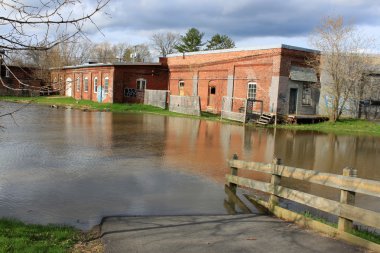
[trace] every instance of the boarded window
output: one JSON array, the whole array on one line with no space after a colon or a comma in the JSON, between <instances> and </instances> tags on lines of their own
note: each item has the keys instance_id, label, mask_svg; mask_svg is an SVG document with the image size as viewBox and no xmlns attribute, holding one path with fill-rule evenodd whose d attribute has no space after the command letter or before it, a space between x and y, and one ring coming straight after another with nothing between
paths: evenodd
<instances>
[{"instance_id":1,"label":"boarded window","mask_svg":"<svg viewBox=\"0 0 380 253\"><path fill-rule=\"evenodd\" d=\"M303 84L302 97L302 105L312 105L311 88L311 87L309 83L305 83Z\"/></svg>"},{"instance_id":2,"label":"boarded window","mask_svg":"<svg viewBox=\"0 0 380 253\"><path fill-rule=\"evenodd\" d=\"M109 88L109 78L107 77L105 78L104 87L104 93L107 94L108 94Z\"/></svg>"},{"instance_id":3,"label":"boarded window","mask_svg":"<svg viewBox=\"0 0 380 253\"><path fill-rule=\"evenodd\" d=\"M78 93L80 90L80 79L81 78L77 77L76 82L76 89Z\"/></svg>"},{"instance_id":4,"label":"boarded window","mask_svg":"<svg viewBox=\"0 0 380 253\"><path fill-rule=\"evenodd\" d=\"M252 82L250 82L248 83L247 92L247 98L250 99L256 99L256 83Z\"/></svg>"}]
</instances>

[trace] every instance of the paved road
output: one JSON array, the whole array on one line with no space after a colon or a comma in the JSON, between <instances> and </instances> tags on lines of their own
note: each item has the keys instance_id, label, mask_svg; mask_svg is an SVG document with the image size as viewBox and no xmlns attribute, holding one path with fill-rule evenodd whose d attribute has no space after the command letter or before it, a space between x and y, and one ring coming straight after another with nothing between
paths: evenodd
<instances>
[{"instance_id":1,"label":"paved road","mask_svg":"<svg viewBox=\"0 0 380 253\"><path fill-rule=\"evenodd\" d=\"M104 220L101 227L102 239L105 245L105 253L132 253L136 252L143 253L147 252L160 253L178 253L182 252L191 253L199 253L214 252L221 253L266 252L295 252L299 253L318 252L325 253L332 252L336 253L365 252L364 250L319 234L311 231L302 229L294 225L269 216L253 214L247 215L195 216L140 217L111 217Z\"/></svg>"}]
</instances>

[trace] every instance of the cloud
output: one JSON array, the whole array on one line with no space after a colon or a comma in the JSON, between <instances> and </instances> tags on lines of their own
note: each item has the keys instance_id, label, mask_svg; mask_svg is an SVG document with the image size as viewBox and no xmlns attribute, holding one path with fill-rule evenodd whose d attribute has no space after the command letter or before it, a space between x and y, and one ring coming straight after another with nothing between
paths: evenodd
<instances>
[{"instance_id":1,"label":"cloud","mask_svg":"<svg viewBox=\"0 0 380 253\"><path fill-rule=\"evenodd\" d=\"M95 21L106 33L110 31L114 35L119 33L121 38L131 37L135 34L136 38L142 34L147 35L147 42L150 34L159 31L170 31L183 33L191 27L195 27L201 31L206 33L206 37L211 37L214 33L226 34L230 36L236 41L256 37L280 37L289 38L303 36L307 36L318 24L323 16L334 16L341 15L347 20L352 21L356 24L366 26L375 26L380 25L380 20L377 15L380 11L378 0L353 0L349 1L341 0L290 0L286 1L268 0L236 0L232 1L226 0L165 0L138 0L132 1L112 0L106 10L110 17L97 17ZM111 40L119 38L107 38Z\"/></svg>"}]
</instances>

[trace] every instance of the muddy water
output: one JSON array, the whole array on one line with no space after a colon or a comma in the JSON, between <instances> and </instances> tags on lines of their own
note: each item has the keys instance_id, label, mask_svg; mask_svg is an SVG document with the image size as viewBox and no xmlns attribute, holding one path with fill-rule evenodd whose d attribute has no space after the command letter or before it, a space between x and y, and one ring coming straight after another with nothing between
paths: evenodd
<instances>
[{"instance_id":1,"label":"muddy water","mask_svg":"<svg viewBox=\"0 0 380 253\"><path fill-rule=\"evenodd\" d=\"M235 153L242 159L269 163L274 155L283 159L283 164L339 174L346 165L357 168L359 177L380 180L380 137L337 136L332 134L327 134L247 128L213 122L151 115L133 114L123 114L54 109L40 106L30 106L15 114L16 126L12 118L1 118L1 125L7 127L0 134L0 216L18 218L28 222L45 223L64 223L86 229L98 223L103 216L116 215L226 214L223 203L225 197L223 188L224 176L228 170L225 161ZM337 192L297 182L287 182L296 188L309 192L316 192L333 199L337 198ZM376 200L360 197L357 205L380 211L380 203ZM2 113L17 108L19 105L2 103L0 109Z\"/></svg>"}]
</instances>

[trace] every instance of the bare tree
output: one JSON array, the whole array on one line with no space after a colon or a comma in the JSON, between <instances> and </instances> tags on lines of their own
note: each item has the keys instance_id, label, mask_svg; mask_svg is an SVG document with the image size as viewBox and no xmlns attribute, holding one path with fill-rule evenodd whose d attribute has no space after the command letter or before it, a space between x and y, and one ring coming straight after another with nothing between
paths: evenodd
<instances>
[{"instance_id":1,"label":"bare tree","mask_svg":"<svg viewBox=\"0 0 380 253\"><path fill-rule=\"evenodd\" d=\"M151 55L149 48L150 47L146 44L137 44L139 45L130 46L125 52L124 56L124 60L127 62L149 62L152 60Z\"/></svg>"},{"instance_id":2,"label":"bare tree","mask_svg":"<svg viewBox=\"0 0 380 253\"><path fill-rule=\"evenodd\" d=\"M327 108L329 115L331 121L338 121L348 104L352 103L352 99L356 100L361 98L363 93L366 88L365 82L363 82L363 76L368 66L370 59L368 52L373 44L372 40L360 34L352 24L345 24L342 17L332 18L329 17L324 19L321 24L310 37L310 42L312 46L321 51L322 55L319 62L319 55L315 60L311 60L310 63L321 75L322 92L328 95L331 100L331 105Z\"/></svg>"},{"instance_id":3,"label":"bare tree","mask_svg":"<svg viewBox=\"0 0 380 253\"><path fill-rule=\"evenodd\" d=\"M0 2L0 6L2 10L0 16L1 23L0 42L1 48L12 50L46 50L51 48L80 34L83 34L83 27L86 22L89 22L96 26L92 18L105 7L110 0L97 0L94 6L87 11L77 14L72 10L83 10L87 8L81 4L81 0L54 0L36 1L28 2L20 0L6 0ZM58 32L65 35L58 37L51 36Z\"/></svg>"},{"instance_id":4,"label":"bare tree","mask_svg":"<svg viewBox=\"0 0 380 253\"><path fill-rule=\"evenodd\" d=\"M159 52L161 56L166 57L167 54L175 53L176 51L175 47L178 43L180 39L180 35L177 33L168 32L166 33L156 33L152 35L151 39L153 48Z\"/></svg>"},{"instance_id":5,"label":"bare tree","mask_svg":"<svg viewBox=\"0 0 380 253\"><path fill-rule=\"evenodd\" d=\"M115 62L116 60L116 56L113 45L107 42L103 42L101 43L95 44L92 50L92 52L90 56L92 60L95 60L99 62L106 63L111 62Z\"/></svg>"},{"instance_id":6,"label":"bare tree","mask_svg":"<svg viewBox=\"0 0 380 253\"><path fill-rule=\"evenodd\" d=\"M127 43L119 43L113 46L113 50L115 54L117 60L120 62L124 61L124 58L126 50L130 47Z\"/></svg>"}]
</instances>

